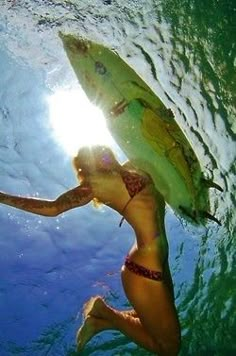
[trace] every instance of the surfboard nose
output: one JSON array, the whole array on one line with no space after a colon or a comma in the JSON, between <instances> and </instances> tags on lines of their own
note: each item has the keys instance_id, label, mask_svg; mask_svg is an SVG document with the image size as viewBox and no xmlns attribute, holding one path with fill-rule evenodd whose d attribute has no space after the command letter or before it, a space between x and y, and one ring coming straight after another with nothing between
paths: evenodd
<instances>
[{"instance_id":1,"label":"surfboard nose","mask_svg":"<svg viewBox=\"0 0 236 356\"><path fill-rule=\"evenodd\" d=\"M79 37L75 38L75 37L69 34L65 34L60 31L59 32L58 34L63 43L64 47L69 48L71 52L73 52L77 54L86 55L88 51L89 47L89 44L87 40L81 37Z\"/></svg>"}]
</instances>

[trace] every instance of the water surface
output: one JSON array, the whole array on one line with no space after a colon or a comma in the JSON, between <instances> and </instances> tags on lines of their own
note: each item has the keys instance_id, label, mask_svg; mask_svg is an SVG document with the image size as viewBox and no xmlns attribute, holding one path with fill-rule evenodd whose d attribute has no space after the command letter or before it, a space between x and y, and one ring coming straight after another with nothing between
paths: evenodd
<instances>
[{"instance_id":1,"label":"water surface","mask_svg":"<svg viewBox=\"0 0 236 356\"><path fill-rule=\"evenodd\" d=\"M235 94L236 44L235 39L236 9L233 1L171 0L161 1L79 1L33 0L9 1L1 0L0 7L0 174L1 189L14 194L24 194L52 198L76 184L69 157L56 138L50 125L48 98L58 90L80 88L67 59L58 36L58 30L85 36L113 48L140 74L167 106L171 107L179 124L192 144L201 164L205 176L214 180L225 190L223 194L214 190L210 193L212 213L223 223L221 228L211 222L203 227L195 227L178 219L168 208L166 222L170 246L172 271L175 284L176 300L181 322L183 339L182 355L232 355L236 353L235 272L236 259L235 250L235 153ZM81 307L91 295L101 294L116 308L128 307L119 280L119 270L133 237L128 224L118 229L119 217L107 208L96 210L90 206L64 214L54 219L39 217L0 206L0 316L0 355L74 355L74 335L81 322ZM94 339L86 348L84 355L147 355L147 353L116 332L107 332Z\"/></svg>"}]
</instances>

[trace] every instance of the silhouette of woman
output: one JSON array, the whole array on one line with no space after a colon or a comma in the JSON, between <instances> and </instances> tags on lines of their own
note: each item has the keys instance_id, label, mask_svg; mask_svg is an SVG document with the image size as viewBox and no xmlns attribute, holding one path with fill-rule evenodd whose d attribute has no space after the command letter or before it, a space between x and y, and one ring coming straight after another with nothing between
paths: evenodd
<instances>
[{"instance_id":1,"label":"silhouette of woman","mask_svg":"<svg viewBox=\"0 0 236 356\"><path fill-rule=\"evenodd\" d=\"M135 169L128 163L121 166L109 148L102 146L82 147L73 161L80 184L73 189L66 192L53 201L15 196L0 192L0 203L33 213L46 216L55 216L68 210L86 205L92 200L96 203L103 203L115 210L123 216L121 223L125 218L135 232L136 241L126 257L121 271L121 275L124 291L133 309L126 311L119 311L106 304L102 297L98 296L92 297L84 306L84 322L77 334L78 350L81 350L92 337L100 332L110 329L118 330L127 336L139 345L159 355L177 355L180 347L180 327L174 301L173 285L168 263L168 245L164 225L165 203L160 193L156 190L150 177L146 174Z\"/></svg>"}]
</instances>

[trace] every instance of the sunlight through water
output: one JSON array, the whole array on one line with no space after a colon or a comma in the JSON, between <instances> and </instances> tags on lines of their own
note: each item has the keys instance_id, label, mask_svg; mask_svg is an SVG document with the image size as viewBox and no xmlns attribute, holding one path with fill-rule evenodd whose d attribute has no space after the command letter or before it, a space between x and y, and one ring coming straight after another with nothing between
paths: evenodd
<instances>
[{"instance_id":1,"label":"sunlight through water","mask_svg":"<svg viewBox=\"0 0 236 356\"><path fill-rule=\"evenodd\" d=\"M89 101L82 89L76 89L72 90L61 90L57 91L48 98L50 125L52 129L54 138L67 154L74 155L81 146L88 145L94 145L99 144L106 145L111 147L114 146L114 142L106 126L105 119L101 111Z\"/></svg>"}]
</instances>

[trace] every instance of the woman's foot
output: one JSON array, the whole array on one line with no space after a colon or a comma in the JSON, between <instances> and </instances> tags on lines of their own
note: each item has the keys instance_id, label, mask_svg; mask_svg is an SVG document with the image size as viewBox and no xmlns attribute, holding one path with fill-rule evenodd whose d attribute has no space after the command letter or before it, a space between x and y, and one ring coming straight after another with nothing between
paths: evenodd
<instances>
[{"instance_id":1,"label":"woman's foot","mask_svg":"<svg viewBox=\"0 0 236 356\"><path fill-rule=\"evenodd\" d=\"M103 299L99 296L96 296L91 298L84 304L83 309L83 315L85 320L88 316L92 316L98 318L103 318L103 312L106 307L106 305Z\"/></svg>"},{"instance_id":2,"label":"woman's foot","mask_svg":"<svg viewBox=\"0 0 236 356\"><path fill-rule=\"evenodd\" d=\"M78 331L76 336L77 346L77 351L81 351L89 340L98 333L108 328L107 322L104 320L90 315L86 317L84 322L81 327Z\"/></svg>"},{"instance_id":3,"label":"woman's foot","mask_svg":"<svg viewBox=\"0 0 236 356\"><path fill-rule=\"evenodd\" d=\"M84 305L83 308L83 312L84 322L78 331L76 336L77 344L78 351L81 351L87 342L94 336L101 331L108 329L110 325L108 321L103 318L103 313L107 307L104 301L100 296L90 298Z\"/></svg>"}]
</instances>

